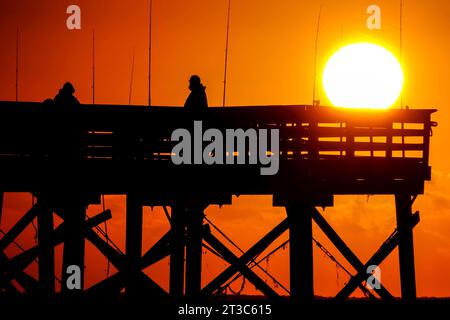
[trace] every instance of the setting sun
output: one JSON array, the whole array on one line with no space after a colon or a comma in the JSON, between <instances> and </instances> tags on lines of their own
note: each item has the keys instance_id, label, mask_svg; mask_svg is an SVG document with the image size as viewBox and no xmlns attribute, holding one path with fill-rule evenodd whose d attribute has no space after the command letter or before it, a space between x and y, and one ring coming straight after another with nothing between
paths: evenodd
<instances>
[{"instance_id":1,"label":"setting sun","mask_svg":"<svg viewBox=\"0 0 450 320\"><path fill-rule=\"evenodd\" d=\"M365 43L359 43L346 46L337 51L328 61L323 72L323 86L328 98L334 106L340 107L357 108L386 109L393 105L398 98L401 92L403 84L403 74L401 66L393 54L384 48L375 44Z\"/></svg>"}]
</instances>

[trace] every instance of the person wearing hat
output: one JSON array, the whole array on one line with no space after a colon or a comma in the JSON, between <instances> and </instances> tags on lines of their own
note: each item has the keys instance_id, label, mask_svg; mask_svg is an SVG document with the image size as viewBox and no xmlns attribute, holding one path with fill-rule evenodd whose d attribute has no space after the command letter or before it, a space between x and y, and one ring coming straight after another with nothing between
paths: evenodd
<instances>
[{"instance_id":1,"label":"person wearing hat","mask_svg":"<svg viewBox=\"0 0 450 320\"><path fill-rule=\"evenodd\" d=\"M197 75L191 75L189 82L189 89L191 92L188 97L185 103L184 107L188 110L196 111L200 111L204 110L208 108L208 104L207 100L206 91L205 92L206 87L201 83L201 78Z\"/></svg>"}]
</instances>

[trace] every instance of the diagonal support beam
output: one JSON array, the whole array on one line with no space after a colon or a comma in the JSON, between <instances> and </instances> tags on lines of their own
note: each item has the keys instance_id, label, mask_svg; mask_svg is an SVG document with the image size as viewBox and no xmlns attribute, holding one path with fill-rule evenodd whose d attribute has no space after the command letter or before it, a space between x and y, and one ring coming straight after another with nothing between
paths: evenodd
<instances>
[{"instance_id":1,"label":"diagonal support beam","mask_svg":"<svg viewBox=\"0 0 450 320\"><path fill-rule=\"evenodd\" d=\"M119 270L123 270L125 262L123 254L119 252L110 245L93 230L87 230L86 235L86 239L92 243L112 264L115 268Z\"/></svg>"},{"instance_id":2,"label":"diagonal support beam","mask_svg":"<svg viewBox=\"0 0 450 320\"><path fill-rule=\"evenodd\" d=\"M259 277L245 264L242 264L239 258L217 239L209 230L204 230L203 235L205 241L221 254L227 262L229 262L232 266L236 266L236 271L239 272L251 282L255 285L255 287L268 297L272 299L280 299L279 295Z\"/></svg>"},{"instance_id":3,"label":"diagonal support beam","mask_svg":"<svg viewBox=\"0 0 450 320\"><path fill-rule=\"evenodd\" d=\"M4 288L6 294L11 295L16 295L20 294L20 292L12 283L8 283Z\"/></svg>"},{"instance_id":4,"label":"diagonal support beam","mask_svg":"<svg viewBox=\"0 0 450 320\"><path fill-rule=\"evenodd\" d=\"M364 265L356 255L352 251L320 213L315 207L312 213L312 217L315 222L324 233L335 246L348 262L354 267L357 272L365 272ZM393 301L394 297L390 293L382 284L379 289L375 289L375 292L383 299L389 301Z\"/></svg>"},{"instance_id":5,"label":"diagonal support beam","mask_svg":"<svg viewBox=\"0 0 450 320\"><path fill-rule=\"evenodd\" d=\"M347 298L367 276L366 271L369 266L374 265L380 265L393 250L399 245L400 235L396 228L394 232L387 240L379 249L368 261L360 271L352 277L344 288L336 295L335 300L343 300ZM418 212L416 212L412 217L411 215L410 227L414 228L420 220Z\"/></svg>"},{"instance_id":6,"label":"diagonal support beam","mask_svg":"<svg viewBox=\"0 0 450 320\"><path fill-rule=\"evenodd\" d=\"M40 252L40 246L39 244L21 253L10 259L6 258L8 260L2 259L2 265L7 273L0 278L0 288L5 283L10 282L14 278L18 279L17 277L21 276L24 277L21 273L30 264L37 258ZM108 209L85 222L85 228L93 232L91 229L97 225L111 218L111 213ZM61 244L64 240L64 230L65 222L58 226L52 234L51 240L49 242L53 247ZM31 283L28 280L27 283Z\"/></svg>"},{"instance_id":7,"label":"diagonal support beam","mask_svg":"<svg viewBox=\"0 0 450 320\"><path fill-rule=\"evenodd\" d=\"M39 251L39 244L21 253L10 259L10 262L14 265L17 270L22 270L35 260L38 255ZM108 209L85 222L85 227L89 233L89 230L93 232L91 229L96 226L111 218L111 214ZM64 230L65 226L64 222L56 228L53 233L51 242L53 246L57 246L64 241Z\"/></svg>"},{"instance_id":8,"label":"diagonal support beam","mask_svg":"<svg viewBox=\"0 0 450 320\"><path fill-rule=\"evenodd\" d=\"M33 293L38 291L39 285L37 280L25 272L21 270L15 270L15 277L14 277L21 287L28 293ZM8 271L10 270L14 270L14 266L11 263L9 259L4 253L0 253L0 265L2 265L4 269ZM0 288L9 286L12 279L8 281L2 281L3 275L0 279Z\"/></svg>"},{"instance_id":9,"label":"diagonal support beam","mask_svg":"<svg viewBox=\"0 0 450 320\"><path fill-rule=\"evenodd\" d=\"M108 297L115 295L119 295L120 291L125 285L125 277L122 271L117 273L98 283L89 288L85 292L86 296L88 300L95 299L98 297L106 298L109 301Z\"/></svg>"},{"instance_id":10,"label":"diagonal support beam","mask_svg":"<svg viewBox=\"0 0 450 320\"><path fill-rule=\"evenodd\" d=\"M96 289L92 289L93 291L98 290L110 290L119 292L125 285L125 278L123 274L126 262L125 256L113 248L103 239L92 230L88 230L86 234L87 240L91 242L104 256L108 258L115 268L119 270L118 274L113 275L112 277L118 277L111 280L107 279L103 281L96 285ZM151 279L141 271L137 274L140 280L144 279L146 281L142 281L142 285L148 284L151 288L155 289L155 294L159 295L163 295L167 296L167 294L164 289L163 289ZM106 281L107 283L104 285L101 284ZM141 278L144 276L146 278ZM120 276L116 275L120 274Z\"/></svg>"},{"instance_id":11,"label":"diagonal support beam","mask_svg":"<svg viewBox=\"0 0 450 320\"><path fill-rule=\"evenodd\" d=\"M161 260L166 257L170 254L170 239L171 235L169 230L164 236L154 244L143 256L141 260L141 265L143 269Z\"/></svg>"},{"instance_id":12,"label":"diagonal support beam","mask_svg":"<svg viewBox=\"0 0 450 320\"><path fill-rule=\"evenodd\" d=\"M265 250L268 246L286 231L289 227L289 223L287 217L278 225L271 231L265 236L261 239L237 260L236 262L231 265L213 280L206 286L202 290L202 295L210 295L218 289L236 273L238 272L240 268L247 265L251 261L259 254ZM205 232L204 237L205 241L208 234L208 232Z\"/></svg>"},{"instance_id":13,"label":"diagonal support beam","mask_svg":"<svg viewBox=\"0 0 450 320\"><path fill-rule=\"evenodd\" d=\"M37 216L41 208L39 203L37 203L16 223L0 240L0 252L3 252L25 229Z\"/></svg>"}]
</instances>

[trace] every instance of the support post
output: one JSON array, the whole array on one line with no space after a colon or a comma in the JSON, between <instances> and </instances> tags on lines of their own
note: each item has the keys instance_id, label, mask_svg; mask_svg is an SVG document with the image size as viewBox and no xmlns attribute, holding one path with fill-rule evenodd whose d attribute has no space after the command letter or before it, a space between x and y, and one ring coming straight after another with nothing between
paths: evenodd
<instances>
[{"instance_id":1,"label":"support post","mask_svg":"<svg viewBox=\"0 0 450 320\"><path fill-rule=\"evenodd\" d=\"M38 240L39 250L38 257L39 265L38 267L39 281L41 288L41 292L45 298L51 298L55 291L55 279L54 246L52 242L53 230L53 211L44 203L38 203L39 209L37 218L38 232Z\"/></svg>"},{"instance_id":2,"label":"support post","mask_svg":"<svg viewBox=\"0 0 450 320\"><path fill-rule=\"evenodd\" d=\"M311 213L314 207L310 205L304 206L296 205L294 206L286 206L286 209L289 221L290 243L290 289L292 302L297 303L307 303L312 302L314 298L313 279L313 253L312 230L312 217Z\"/></svg>"},{"instance_id":3,"label":"support post","mask_svg":"<svg viewBox=\"0 0 450 320\"><path fill-rule=\"evenodd\" d=\"M184 286L184 252L185 254L184 242L185 224L184 222L185 210L183 205L177 203L172 206L172 216L171 234L170 251L170 269L169 292L172 297L175 301L181 300L183 296Z\"/></svg>"},{"instance_id":4,"label":"support post","mask_svg":"<svg viewBox=\"0 0 450 320\"><path fill-rule=\"evenodd\" d=\"M142 203L139 196L133 193L128 193L126 199L126 252L125 275L125 279L126 286L125 288L127 296L131 301L139 297L139 276L141 269L141 263L140 262L142 254L142 232L143 214Z\"/></svg>"},{"instance_id":5,"label":"support post","mask_svg":"<svg viewBox=\"0 0 450 320\"><path fill-rule=\"evenodd\" d=\"M0 191L0 227L1 225L3 211L3 207L4 193L3 191Z\"/></svg>"},{"instance_id":6,"label":"support post","mask_svg":"<svg viewBox=\"0 0 450 320\"><path fill-rule=\"evenodd\" d=\"M200 297L201 289L202 256L202 237L203 215L203 207L196 206L187 212L187 219L186 254L186 296L190 299L195 300Z\"/></svg>"},{"instance_id":7,"label":"support post","mask_svg":"<svg viewBox=\"0 0 450 320\"><path fill-rule=\"evenodd\" d=\"M61 291L67 297L79 297L84 287L84 264L85 242L84 233L83 231L85 219L85 213L86 209L81 194L74 194L65 197L63 207L65 212L64 215L64 240L63 263ZM80 286L79 287L73 286L73 284L79 282ZM79 268L79 273L72 267Z\"/></svg>"},{"instance_id":8,"label":"support post","mask_svg":"<svg viewBox=\"0 0 450 320\"><path fill-rule=\"evenodd\" d=\"M404 194L395 195L397 226L399 234L399 260L400 274L402 298L403 302L414 302L416 298L415 267L414 262L413 226L411 225L412 217L412 205L411 196Z\"/></svg>"}]
</instances>

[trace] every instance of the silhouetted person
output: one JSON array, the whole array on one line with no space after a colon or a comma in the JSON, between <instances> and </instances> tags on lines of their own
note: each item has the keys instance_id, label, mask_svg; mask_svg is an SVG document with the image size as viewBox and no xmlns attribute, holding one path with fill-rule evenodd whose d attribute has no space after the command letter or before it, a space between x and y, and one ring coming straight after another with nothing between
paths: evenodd
<instances>
[{"instance_id":1,"label":"silhouetted person","mask_svg":"<svg viewBox=\"0 0 450 320\"><path fill-rule=\"evenodd\" d=\"M191 75L189 82L189 88L191 92L188 97L185 103L184 107L188 110L199 111L206 110L208 107L207 97L205 91L206 87L202 84L199 75Z\"/></svg>"},{"instance_id":2,"label":"silhouetted person","mask_svg":"<svg viewBox=\"0 0 450 320\"><path fill-rule=\"evenodd\" d=\"M80 157L80 135L78 107L80 103L76 97L74 96L75 90L73 86L70 82L66 82L55 97L54 102L55 109L54 109L55 123L53 128L54 144L52 147L52 157L59 159L59 162L67 162L77 161Z\"/></svg>"},{"instance_id":3,"label":"silhouetted person","mask_svg":"<svg viewBox=\"0 0 450 320\"><path fill-rule=\"evenodd\" d=\"M73 95L75 92L75 90L73 86L70 82L66 82L63 86L59 91L59 93L55 96L54 101L55 104L61 106L75 106L80 105L80 103L77 98Z\"/></svg>"},{"instance_id":4,"label":"silhouetted person","mask_svg":"<svg viewBox=\"0 0 450 320\"><path fill-rule=\"evenodd\" d=\"M53 106L54 104L54 100L50 98L45 99L42 103L44 104L42 105L49 106Z\"/></svg>"}]
</instances>

